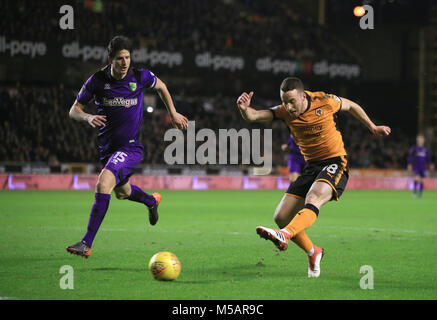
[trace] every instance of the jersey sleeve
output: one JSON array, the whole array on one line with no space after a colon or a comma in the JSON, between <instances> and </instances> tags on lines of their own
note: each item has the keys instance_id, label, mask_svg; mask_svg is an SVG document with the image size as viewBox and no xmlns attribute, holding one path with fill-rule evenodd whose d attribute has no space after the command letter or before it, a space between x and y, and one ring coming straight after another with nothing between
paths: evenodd
<instances>
[{"instance_id":1,"label":"jersey sleeve","mask_svg":"<svg viewBox=\"0 0 437 320\"><path fill-rule=\"evenodd\" d=\"M281 104L277 106L272 107L269 109L273 114L274 119L278 119L285 120L284 111L284 109Z\"/></svg>"},{"instance_id":2,"label":"jersey sleeve","mask_svg":"<svg viewBox=\"0 0 437 320\"><path fill-rule=\"evenodd\" d=\"M329 100L329 104L331 105L333 109L333 113L335 113L339 111L341 109L342 101L339 97L333 94L327 94Z\"/></svg>"},{"instance_id":3,"label":"jersey sleeve","mask_svg":"<svg viewBox=\"0 0 437 320\"><path fill-rule=\"evenodd\" d=\"M150 71L145 69L141 69L141 81L144 88L154 88L156 84L157 80L157 78L154 74L154 73Z\"/></svg>"},{"instance_id":4,"label":"jersey sleeve","mask_svg":"<svg viewBox=\"0 0 437 320\"><path fill-rule=\"evenodd\" d=\"M86 104L90 102L94 96L95 91L94 78L92 75L84 84L81 89L77 95L76 100L80 103L85 105Z\"/></svg>"}]
</instances>

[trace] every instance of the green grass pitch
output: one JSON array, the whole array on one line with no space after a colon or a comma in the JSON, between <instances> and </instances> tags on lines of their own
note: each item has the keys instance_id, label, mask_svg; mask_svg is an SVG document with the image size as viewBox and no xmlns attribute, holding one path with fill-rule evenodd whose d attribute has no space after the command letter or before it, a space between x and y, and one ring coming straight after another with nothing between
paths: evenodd
<instances>
[{"instance_id":1,"label":"green grass pitch","mask_svg":"<svg viewBox=\"0 0 437 320\"><path fill-rule=\"evenodd\" d=\"M321 209L319 218L307 232L314 243L324 247L327 253L322 263L321 276L317 279L307 279L307 259L305 254L291 242L288 251L279 253L271 242L259 238L254 229L259 225L273 227L273 212L282 195L283 191L161 191L163 198L160 208L160 220L156 226L149 226L146 208L140 204L112 198L108 212L94 243L92 256L88 260L67 253L65 247L80 240L85 231L93 198L92 191L0 191L0 298L5 299L158 299L241 300L346 299L437 299L437 191L425 191L422 199L414 199L409 191L349 191L345 192L339 202L330 202ZM181 259L182 271L177 280L170 282L155 281L148 272L148 260L158 251L171 251ZM60 289L61 276L60 268L65 265L73 266L74 273L74 289ZM374 273L374 288L365 290L360 288L360 278L370 275L359 271L365 265L372 266Z\"/></svg>"}]
</instances>

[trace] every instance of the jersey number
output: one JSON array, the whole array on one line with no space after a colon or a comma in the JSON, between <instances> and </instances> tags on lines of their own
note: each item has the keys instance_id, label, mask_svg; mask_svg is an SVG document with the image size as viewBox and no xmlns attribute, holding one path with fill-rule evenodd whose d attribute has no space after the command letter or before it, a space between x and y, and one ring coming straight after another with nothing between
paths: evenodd
<instances>
[{"instance_id":1,"label":"jersey number","mask_svg":"<svg viewBox=\"0 0 437 320\"><path fill-rule=\"evenodd\" d=\"M325 166L322 170L322 171L326 169L327 172L331 174L335 174L338 168L338 165L336 164L332 164L328 166Z\"/></svg>"},{"instance_id":2,"label":"jersey number","mask_svg":"<svg viewBox=\"0 0 437 320\"><path fill-rule=\"evenodd\" d=\"M125 157L127 157L127 154L123 152L117 152L114 156L112 160L111 161L112 163L117 164L119 162L123 162L125 161Z\"/></svg>"}]
</instances>

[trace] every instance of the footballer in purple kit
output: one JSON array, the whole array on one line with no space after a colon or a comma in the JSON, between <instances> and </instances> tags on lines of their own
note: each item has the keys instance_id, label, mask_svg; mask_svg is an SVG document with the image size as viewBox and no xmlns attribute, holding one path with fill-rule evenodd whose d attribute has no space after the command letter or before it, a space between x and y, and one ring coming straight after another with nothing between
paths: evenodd
<instances>
[{"instance_id":1,"label":"footballer in purple kit","mask_svg":"<svg viewBox=\"0 0 437 320\"><path fill-rule=\"evenodd\" d=\"M434 165L431 161L430 151L424 146L425 142L425 139L423 135L418 135L416 139L416 145L411 147L409 152L408 161L408 171L414 173L414 180L413 197L421 197L424 187L423 179L426 175L426 172L428 165L430 170L434 170Z\"/></svg>"},{"instance_id":2,"label":"footballer in purple kit","mask_svg":"<svg viewBox=\"0 0 437 320\"><path fill-rule=\"evenodd\" d=\"M165 84L149 70L131 67L132 42L128 38L121 36L115 36L108 45L108 65L91 76L82 87L69 113L72 119L86 122L93 127L99 127L98 135L100 160L104 168L100 173L95 189L95 200L91 210L86 233L81 241L66 248L68 252L87 258L91 253L92 243L108 209L113 190L117 199L126 199L144 204L148 209L150 225L155 225L158 220L158 206L162 198L159 193L149 194L145 192L138 187L129 183L129 178L133 173L135 168L142 160L144 147L138 139L143 116L143 89L151 89L156 91L165 105L175 128L186 130L187 126L187 118L177 112L175 108L170 94ZM88 114L84 110L84 106L93 100L97 108L97 115Z\"/></svg>"}]
</instances>

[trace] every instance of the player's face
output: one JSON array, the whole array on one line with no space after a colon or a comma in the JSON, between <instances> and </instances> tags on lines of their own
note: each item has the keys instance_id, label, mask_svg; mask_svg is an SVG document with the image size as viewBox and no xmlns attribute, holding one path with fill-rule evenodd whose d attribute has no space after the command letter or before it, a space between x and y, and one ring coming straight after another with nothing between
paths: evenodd
<instances>
[{"instance_id":1,"label":"player's face","mask_svg":"<svg viewBox=\"0 0 437 320\"><path fill-rule=\"evenodd\" d=\"M118 76L122 78L126 75L130 66L130 62L131 62L130 58L130 54L128 50L123 49L117 52L114 58L110 59L110 62L112 66L114 73Z\"/></svg>"},{"instance_id":2,"label":"player's face","mask_svg":"<svg viewBox=\"0 0 437 320\"><path fill-rule=\"evenodd\" d=\"M305 94L305 93L306 92L295 89L288 91L284 92L281 90L280 94L282 102L287 110L293 118L296 118L300 116L305 110L307 106L307 102Z\"/></svg>"},{"instance_id":3,"label":"player's face","mask_svg":"<svg viewBox=\"0 0 437 320\"><path fill-rule=\"evenodd\" d=\"M425 140L423 136L417 136L416 142L419 147L423 147L424 145Z\"/></svg>"}]
</instances>

